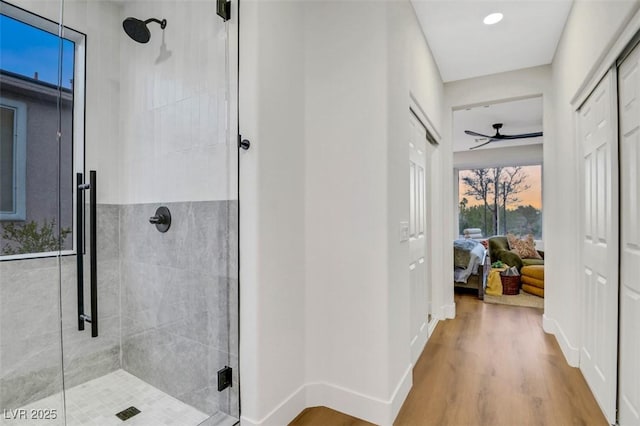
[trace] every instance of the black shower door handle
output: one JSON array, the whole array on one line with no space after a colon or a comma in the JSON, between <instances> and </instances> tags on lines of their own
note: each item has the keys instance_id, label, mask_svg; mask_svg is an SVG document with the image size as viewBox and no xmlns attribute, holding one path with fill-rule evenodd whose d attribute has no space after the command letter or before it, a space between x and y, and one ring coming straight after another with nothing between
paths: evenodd
<instances>
[{"instance_id":1,"label":"black shower door handle","mask_svg":"<svg viewBox=\"0 0 640 426\"><path fill-rule=\"evenodd\" d=\"M97 266L97 217L96 212L97 190L97 182L96 171L91 170L90 173L90 182L88 185L83 183L83 173L77 173L76 178L77 227L76 232L77 266L78 330L84 330L84 323L87 322L91 323L91 334L93 338L98 336ZM84 212L83 191L88 189L90 190L90 204L89 208L90 224L90 286L91 316L84 313L84 271L83 260Z\"/></svg>"},{"instance_id":2,"label":"black shower door handle","mask_svg":"<svg viewBox=\"0 0 640 426\"><path fill-rule=\"evenodd\" d=\"M91 188L90 199L90 266L91 270L90 279L91 321L92 337L98 337L98 323L97 282L97 217L96 213L97 191L97 182L96 171L93 169L90 173L90 186Z\"/></svg>"},{"instance_id":3,"label":"black shower door handle","mask_svg":"<svg viewBox=\"0 0 640 426\"><path fill-rule=\"evenodd\" d=\"M76 173L76 228L75 232L76 240L77 281L77 300L78 322L78 330L84 330L85 326L84 311L84 267L83 258L84 236L84 201L83 192L86 188L84 182L83 173Z\"/></svg>"}]
</instances>

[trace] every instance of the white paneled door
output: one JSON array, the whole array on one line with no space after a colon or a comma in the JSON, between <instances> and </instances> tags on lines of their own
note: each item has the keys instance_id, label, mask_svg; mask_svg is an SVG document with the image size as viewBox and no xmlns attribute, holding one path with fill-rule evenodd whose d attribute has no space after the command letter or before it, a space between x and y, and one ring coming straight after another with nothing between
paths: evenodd
<instances>
[{"instance_id":1,"label":"white paneled door","mask_svg":"<svg viewBox=\"0 0 640 426\"><path fill-rule=\"evenodd\" d=\"M430 154L430 145L427 141L426 130L422 124L412 113L410 119L410 127L411 131L409 144L410 150L409 172L410 176L410 213L409 230L410 260L409 265L411 296L410 308L411 328L411 347L412 363L416 362L422 351L426 342L428 330L429 299L430 295L427 273L428 269L427 254L428 247L426 230L427 226L426 202L427 198L426 182L425 178Z\"/></svg>"},{"instance_id":2,"label":"white paneled door","mask_svg":"<svg viewBox=\"0 0 640 426\"><path fill-rule=\"evenodd\" d=\"M640 425L640 206L640 47L636 47L620 66L618 75L619 81L620 150L620 271L620 340L618 417L620 426Z\"/></svg>"},{"instance_id":3,"label":"white paneled door","mask_svg":"<svg viewBox=\"0 0 640 426\"><path fill-rule=\"evenodd\" d=\"M580 369L610 424L616 424L617 359L618 295L618 173L617 114L615 76L611 70L590 95L578 111L579 142L582 159L582 194L583 204L581 221L582 255L581 271L582 323L583 331L580 352Z\"/></svg>"}]
</instances>

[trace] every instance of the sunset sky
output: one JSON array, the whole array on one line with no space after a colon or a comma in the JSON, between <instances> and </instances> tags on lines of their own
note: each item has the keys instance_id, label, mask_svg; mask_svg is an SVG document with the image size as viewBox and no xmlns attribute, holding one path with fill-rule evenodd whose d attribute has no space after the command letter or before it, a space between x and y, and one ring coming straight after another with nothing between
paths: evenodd
<instances>
[{"instance_id":1,"label":"sunset sky","mask_svg":"<svg viewBox=\"0 0 640 426\"><path fill-rule=\"evenodd\" d=\"M540 210L542 205L541 165L535 166L526 166L522 167L522 172L527 176L525 181L531 187L527 191L521 192L517 196L521 201L517 203L514 203L512 207L517 207L519 204L525 206L530 205ZM469 201L468 206L481 205L482 201L469 196L464 195L468 187L463 183L462 178L471 172L467 170L461 170L459 174L460 181L459 192L459 201L465 196Z\"/></svg>"}]
</instances>

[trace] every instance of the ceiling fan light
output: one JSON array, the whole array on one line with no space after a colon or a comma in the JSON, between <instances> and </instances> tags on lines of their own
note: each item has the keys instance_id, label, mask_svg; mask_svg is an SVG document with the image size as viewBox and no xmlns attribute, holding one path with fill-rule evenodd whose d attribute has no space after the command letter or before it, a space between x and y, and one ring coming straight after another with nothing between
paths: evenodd
<instances>
[{"instance_id":1,"label":"ceiling fan light","mask_svg":"<svg viewBox=\"0 0 640 426\"><path fill-rule=\"evenodd\" d=\"M499 13L492 13L486 16L483 21L485 25L491 25L495 24L499 22L503 19L503 14L498 12Z\"/></svg>"}]
</instances>

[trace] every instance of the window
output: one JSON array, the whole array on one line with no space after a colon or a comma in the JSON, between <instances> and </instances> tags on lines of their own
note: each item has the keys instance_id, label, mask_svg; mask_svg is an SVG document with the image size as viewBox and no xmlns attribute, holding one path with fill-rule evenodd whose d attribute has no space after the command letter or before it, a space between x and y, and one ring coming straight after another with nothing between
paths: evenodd
<instances>
[{"instance_id":1,"label":"window","mask_svg":"<svg viewBox=\"0 0 640 426\"><path fill-rule=\"evenodd\" d=\"M76 172L83 172L84 78L84 35L65 27L62 40L56 23L1 1L0 23L0 256L2 260L55 254L60 250L71 253L74 248L72 231L75 221L74 177Z\"/></svg>"},{"instance_id":2,"label":"window","mask_svg":"<svg viewBox=\"0 0 640 426\"><path fill-rule=\"evenodd\" d=\"M499 167L459 171L459 231L462 236L465 229L474 228L480 228L483 236L502 235L509 233L520 235L533 234L535 239L542 240L542 192L541 165L527 166Z\"/></svg>"},{"instance_id":3,"label":"window","mask_svg":"<svg viewBox=\"0 0 640 426\"><path fill-rule=\"evenodd\" d=\"M26 160L25 156L26 148L26 105L21 102L14 101L0 97L0 220L25 220L25 170Z\"/></svg>"}]
</instances>

